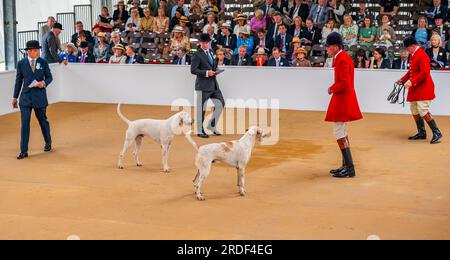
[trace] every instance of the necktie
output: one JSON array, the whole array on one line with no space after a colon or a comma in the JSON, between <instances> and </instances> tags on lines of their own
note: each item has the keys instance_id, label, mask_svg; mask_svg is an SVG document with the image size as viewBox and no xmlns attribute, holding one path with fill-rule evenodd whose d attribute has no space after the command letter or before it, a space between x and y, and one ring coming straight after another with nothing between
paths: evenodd
<instances>
[{"instance_id":1,"label":"necktie","mask_svg":"<svg viewBox=\"0 0 450 260\"><path fill-rule=\"evenodd\" d=\"M297 17L298 15L299 10L300 6L297 6L294 11L293 18Z\"/></svg>"},{"instance_id":2,"label":"necktie","mask_svg":"<svg viewBox=\"0 0 450 260\"><path fill-rule=\"evenodd\" d=\"M276 67L279 67L280 63L279 59L277 59L276 62Z\"/></svg>"},{"instance_id":3,"label":"necktie","mask_svg":"<svg viewBox=\"0 0 450 260\"><path fill-rule=\"evenodd\" d=\"M34 58L31 62L31 66L33 74L35 71L35 61Z\"/></svg>"},{"instance_id":4,"label":"necktie","mask_svg":"<svg viewBox=\"0 0 450 260\"><path fill-rule=\"evenodd\" d=\"M242 58L240 57L239 59L238 66L241 66L242 64Z\"/></svg>"},{"instance_id":5,"label":"necktie","mask_svg":"<svg viewBox=\"0 0 450 260\"><path fill-rule=\"evenodd\" d=\"M81 63L85 63L85 54L82 54Z\"/></svg>"},{"instance_id":6,"label":"necktie","mask_svg":"<svg viewBox=\"0 0 450 260\"><path fill-rule=\"evenodd\" d=\"M285 36L281 36L282 40L281 38L280 48L284 53L285 41Z\"/></svg>"},{"instance_id":7,"label":"necktie","mask_svg":"<svg viewBox=\"0 0 450 260\"><path fill-rule=\"evenodd\" d=\"M274 32L273 39L275 39L278 34L277 32L278 30L278 24L275 24Z\"/></svg>"},{"instance_id":8,"label":"necktie","mask_svg":"<svg viewBox=\"0 0 450 260\"><path fill-rule=\"evenodd\" d=\"M318 22L320 13L321 13L322 7L319 7L318 12L316 14L315 21L313 22L317 23Z\"/></svg>"},{"instance_id":9,"label":"necktie","mask_svg":"<svg viewBox=\"0 0 450 260\"><path fill-rule=\"evenodd\" d=\"M206 51L210 64L213 65L213 59L211 54L210 51Z\"/></svg>"},{"instance_id":10,"label":"necktie","mask_svg":"<svg viewBox=\"0 0 450 260\"><path fill-rule=\"evenodd\" d=\"M180 58L178 64L178 65L182 65L182 59L184 58Z\"/></svg>"}]
</instances>

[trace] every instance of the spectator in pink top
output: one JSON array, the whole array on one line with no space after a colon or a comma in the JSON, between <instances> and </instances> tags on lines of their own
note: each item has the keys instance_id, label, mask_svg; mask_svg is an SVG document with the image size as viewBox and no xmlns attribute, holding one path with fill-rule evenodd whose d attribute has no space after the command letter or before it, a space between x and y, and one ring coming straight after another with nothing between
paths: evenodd
<instances>
[{"instance_id":1,"label":"spectator in pink top","mask_svg":"<svg viewBox=\"0 0 450 260\"><path fill-rule=\"evenodd\" d=\"M250 25L251 31L256 33L258 31L262 29L264 29L265 30L267 25L266 23L266 19L264 19L264 14L263 10L259 9L255 11L255 17L252 18L250 22Z\"/></svg>"}]
</instances>

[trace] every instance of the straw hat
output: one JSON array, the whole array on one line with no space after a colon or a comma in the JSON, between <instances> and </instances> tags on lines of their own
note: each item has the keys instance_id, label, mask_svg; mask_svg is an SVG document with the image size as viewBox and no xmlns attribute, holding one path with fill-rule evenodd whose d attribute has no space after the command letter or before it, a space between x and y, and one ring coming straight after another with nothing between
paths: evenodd
<instances>
[{"instance_id":1,"label":"straw hat","mask_svg":"<svg viewBox=\"0 0 450 260\"><path fill-rule=\"evenodd\" d=\"M234 20L234 21L238 21L242 20L247 21L248 19L246 15L241 13L237 15L237 16Z\"/></svg>"},{"instance_id":2,"label":"straw hat","mask_svg":"<svg viewBox=\"0 0 450 260\"><path fill-rule=\"evenodd\" d=\"M296 52L297 55L301 53L303 53L306 57L308 53L306 49L302 48L298 48Z\"/></svg>"},{"instance_id":3,"label":"straw hat","mask_svg":"<svg viewBox=\"0 0 450 260\"><path fill-rule=\"evenodd\" d=\"M180 26L175 26L172 32L175 33L183 33L184 31L182 27Z\"/></svg>"},{"instance_id":4,"label":"straw hat","mask_svg":"<svg viewBox=\"0 0 450 260\"><path fill-rule=\"evenodd\" d=\"M250 35L250 33L247 29L247 27L243 26L239 28L239 33L245 34L246 35Z\"/></svg>"},{"instance_id":5,"label":"straw hat","mask_svg":"<svg viewBox=\"0 0 450 260\"><path fill-rule=\"evenodd\" d=\"M189 19L185 16L181 16L179 20L179 22L189 23L190 22Z\"/></svg>"},{"instance_id":6,"label":"straw hat","mask_svg":"<svg viewBox=\"0 0 450 260\"><path fill-rule=\"evenodd\" d=\"M292 45L295 43L301 43L301 39L298 37L293 37L291 44Z\"/></svg>"},{"instance_id":7,"label":"straw hat","mask_svg":"<svg viewBox=\"0 0 450 260\"><path fill-rule=\"evenodd\" d=\"M113 47L113 51L116 51L114 50L119 49L123 51L124 53L126 50L122 44L118 44Z\"/></svg>"}]
</instances>

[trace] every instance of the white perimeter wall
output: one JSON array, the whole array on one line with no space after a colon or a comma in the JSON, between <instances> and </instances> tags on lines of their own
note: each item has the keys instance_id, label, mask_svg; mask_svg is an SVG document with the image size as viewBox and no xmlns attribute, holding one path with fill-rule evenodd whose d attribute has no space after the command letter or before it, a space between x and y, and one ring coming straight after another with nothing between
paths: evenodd
<instances>
[{"instance_id":1,"label":"white perimeter wall","mask_svg":"<svg viewBox=\"0 0 450 260\"><path fill-rule=\"evenodd\" d=\"M185 66L159 65L125 65L71 64L66 67L62 65L53 65L52 70L55 80L48 89L49 98L51 103L62 101L75 102L143 104L148 105L173 105L175 100L180 99L188 100L190 104L194 104L194 87L195 77L190 74L189 67ZM269 106L277 104L272 99L278 99L280 109L326 111L330 97L326 92L333 80L333 72L329 69L267 68L245 67L237 68L227 67L225 72L219 76L219 83L223 92L225 99L244 99L268 100ZM386 98L393 86L393 82L403 76L404 72L392 70L357 70L355 84L362 112L402 114L409 114L409 106L394 105L387 103ZM450 115L450 72L433 72L433 77L435 81L437 98L432 105L432 112L437 115ZM0 73L0 114L13 112L10 107L14 83L15 71ZM227 103L232 106L232 101Z\"/></svg>"}]
</instances>

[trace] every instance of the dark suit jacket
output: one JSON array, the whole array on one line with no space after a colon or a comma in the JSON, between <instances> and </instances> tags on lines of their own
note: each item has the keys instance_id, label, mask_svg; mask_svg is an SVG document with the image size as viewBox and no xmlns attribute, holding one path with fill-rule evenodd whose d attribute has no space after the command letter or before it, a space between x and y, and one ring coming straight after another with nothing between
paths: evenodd
<instances>
[{"instance_id":1,"label":"dark suit jacket","mask_svg":"<svg viewBox=\"0 0 450 260\"><path fill-rule=\"evenodd\" d=\"M85 58L84 63L96 63L94 54L93 54L89 52L88 52ZM78 52L77 56L76 63L81 63L82 55L81 51L79 52Z\"/></svg>"},{"instance_id":2,"label":"dark suit jacket","mask_svg":"<svg viewBox=\"0 0 450 260\"><path fill-rule=\"evenodd\" d=\"M262 9L264 13L264 16L268 15L267 14L267 9L268 11L267 4L263 3L265 4L261 5L260 9ZM278 7L274 4L273 3L269 9L274 9L276 11L280 11Z\"/></svg>"},{"instance_id":3,"label":"dark suit jacket","mask_svg":"<svg viewBox=\"0 0 450 260\"><path fill-rule=\"evenodd\" d=\"M192 57L191 62L191 73L197 76L195 86L195 90L200 91L214 91L219 90L219 85L217 81L216 77L207 77L207 71L210 70L216 71L216 65L213 59L213 64L211 64L207 55L204 50L200 48Z\"/></svg>"},{"instance_id":4,"label":"dark suit jacket","mask_svg":"<svg viewBox=\"0 0 450 260\"><path fill-rule=\"evenodd\" d=\"M88 43L94 43L94 40L90 32L85 30L83 30L83 32L86 36L86 39ZM77 41L79 33L77 31L76 33L72 35L71 40L71 44L72 42L75 46L77 43Z\"/></svg>"},{"instance_id":5,"label":"dark suit jacket","mask_svg":"<svg viewBox=\"0 0 450 260\"><path fill-rule=\"evenodd\" d=\"M59 50L59 45L58 40L55 34L51 31L45 34L42 40L42 58L46 60L49 63L60 63L64 60L59 56L58 52Z\"/></svg>"},{"instance_id":6,"label":"dark suit jacket","mask_svg":"<svg viewBox=\"0 0 450 260\"><path fill-rule=\"evenodd\" d=\"M445 49L441 47L440 46L437 60L438 62L442 62L443 64L443 66L441 67L440 65L434 66L436 65L431 65L432 67L432 69L439 69L446 66L448 65L447 53ZM428 48L427 50L426 48L426 52L429 57L431 61L432 64L433 62L433 53L432 48Z\"/></svg>"},{"instance_id":7,"label":"dark suit jacket","mask_svg":"<svg viewBox=\"0 0 450 260\"><path fill-rule=\"evenodd\" d=\"M215 45L221 45L224 47L222 48L227 48L233 50L237 47L237 39L236 35L232 34L228 37L228 44L226 41L226 36L219 34L217 44Z\"/></svg>"},{"instance_id":8,"label":"dark suit jacket","mask_svg":"<svg viewBox=\"0 0 450 260\"><path fill-rule=\"evenodd\" d=\"M284 44L286 49L286 53L290 52L290 43L292 40L292 36L288 34L285 35L285 40ZM281 35L278 35L275 39L274 47L277 47L281 49L279 50L282 50L282 46Z\"/></svg>"},{"instance_id":9,"label":"dark suit jacket","mask_svg":"<svg viewBox=\"0 0 450 260\"><path fill-rule=\"evenodd\" d=\"M187 65L191 64L191 59L190 55L186 54L185 63L181 64L182 65ZM178 63L180 59L178 56L175 56L175 57L172 62L172 64L178 65Z\"/></svg>"},{"instance_id":10,"label":"dark suit jacket","mask_svg":"<svg viewBox=\"0 0 450 260\"><path fill-rule=\"evenodd\" d=\"M125 10L122 12L122 16L120 20L124 23L126 23L129 17L129 14L127 10ZM119 10L115 9L117 10L114 10L113 16L113 20L116 21L119 19L119 14L120 14Z\"/></svg>"},{"instance_id":11,"label":"dark suit jacket","mask_svg":"<svg viewBox=\"0 0 450 260\"><path fill-rule=\"evenodd\" d=\"M50 70L48 62L41 58L36 59L35 72L33 72L28 58L25 58L18 62L17 71L15 84L14 93L13 97L17 99L20 95L19 105L21 107L44 108L48 106L48 102L47 98L46 89L50 84L53 80L52 74ZM43 80L46 84L46 87L41 89L36 87L31 88L27 87L35 80L39 82Z\"/></svg>"},{"instance_id":12,"label":"dark suit jacket","mask_svg":"<svg viewBox=\"0 0 450 260\"><path fill-rule=\"evenodd\" d=\"M276 29L278 34L279 32L279 26L275 26L277 25L275 23L271 23L268 28L268 31L266 37L269 37L273 39L274 40L273 36L275 32Z\"/></svg>"},{"instance_id":13,"label":"dark suit jacket","mask_svg":"<svg viewBox=\"0 0 450 260\"><path fill-rule=\"evenodd\" d=\"M312 41L312 45L320 44L319 43L319 42L321 38L321 30L315 27L314 26L310 32L305 26L300 33L300 39L305 38L311 41Z\"/></svg>"},{"instance_id":14,"label":"dark suit jacket","mask_svg":"<svg viewBox=\"0 0 450 260\"><path fill-rule=\"evenodd\" d=\"M396 69L400 70L402 65L402 61L399 57L399 59L394 60L392 65L392 69ZM406 70L409 70L409 57L407 61L407 66Z\"/></svg>"},{"instance_id":15,"label":"dark suit jacket","mask_svg":"<svg viewBox=\"0 0 450 260\"><path fill-rule=\"evenodd\" d=\"M298 9L297 15L301 17L303 22L305 22L309 15L309 8L308 4L302 3L300 6L299 11ZM289 13L289 17L292 19L293 19L295 8L296 10L296 6L295 5L290 9Z\"/></svg>"},{"instance_id":16,"label":"dark suit jacket","mask_svg":"<svg viewBox=\"0 0 450 260\"><path fill-rule=\"evenodd\" d=\"M251 66L252 64L252 59L247 53L242 60L242 65L240 66ZM232 58L231 63L232 66L238 66L239 61L239 57L238 55L234 55Z\"/></svg>"},{"instance_id":17,"label":"dark suit jacket","mask_svg":"<svg viewBox=\"0 0 450 260\"><path fill-rule=\"evenodd\" d=\"M133 64L144 64L144 59L141 55L135 54ZM129 64L131 57L127 57L126 62L126 64Z\"/></svg>"},{"instance_id":18,"label":"dark suit jacket","mask_svg":"<svg viewBox=\"0 0 450 260\"><path fill-rule=\"evenodd\" d=\"M266 37L265 40L265 49L266 53L271 54L272 50L272 49L274 46L274 45L273 41L271 37ZM261 44L261 42L259 38L256 38L254 42L254 48L253 53L256 53L258 48L257 46Z\"/></svg>"},{"instance_id":19,"label":"dark suit jacket","mask_svg":"<svg viewBox=\"0 0 450 260\"><path fill-rule=\"evenodd\" d=\"M266 62L266 66L275 67L276 67L276 60L272 57ZM288 67L290 66L288 60L286 59L281 57L280 63L280 67Z\"/></svg>"}]
</instances>

